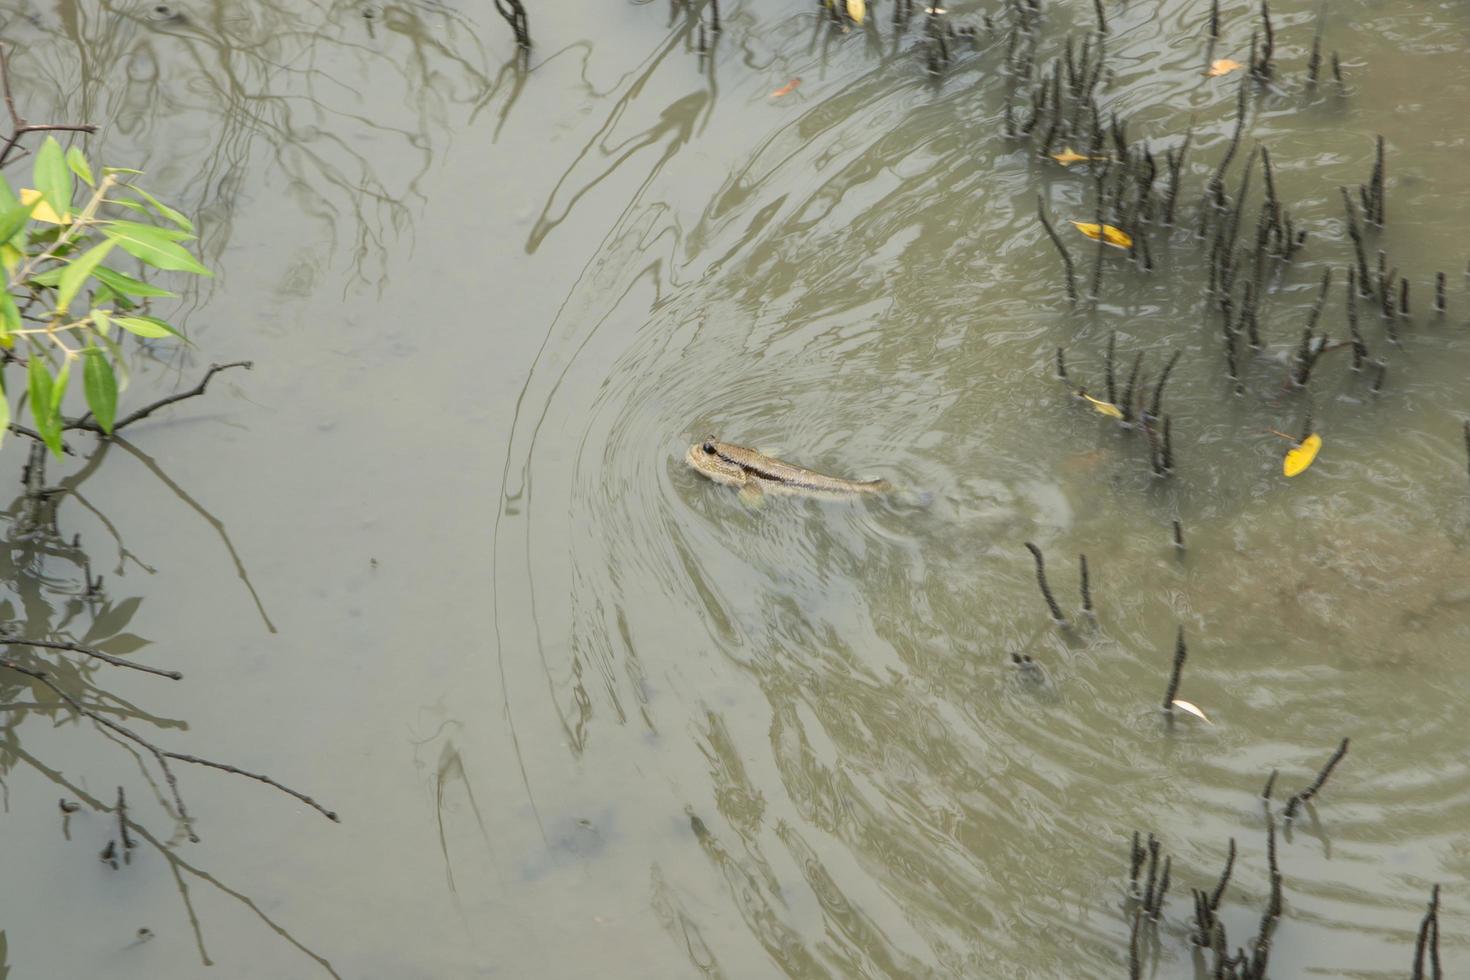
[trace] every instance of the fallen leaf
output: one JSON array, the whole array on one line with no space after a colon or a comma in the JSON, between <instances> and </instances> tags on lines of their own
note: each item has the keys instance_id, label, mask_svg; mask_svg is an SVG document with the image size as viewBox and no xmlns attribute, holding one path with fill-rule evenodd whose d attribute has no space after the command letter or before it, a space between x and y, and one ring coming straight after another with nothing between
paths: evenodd
<instances>
[{"instance_id":1,"label":"fallen leaf","mask_svg":"<svg viewBox=\"0 0 1470 980\"><path fill-rule=\"evenodd\" d=\"M1186 712L1196 716L1207 724L1212 724L1205 714L1199 707L1188 701L1177 699L1172 702L1173 706L1177 707Z\"/></svg>"},{"instance_id":2,"label":"fallen leaf","mask_svg":"<svg viewBox=\"0 0 1470 980\"><path fill-rule=\"evenodd\" d=\"M855 23L861 25L864 20L866 11L865 0L846 0L846 7L848 15Z\"/></svg>"},{"instance_id":3,"label":"fallen leaf","mask_svg":"<svg viewBox=\"0 0 1470 980\"><path fill-rule=\"evenodd\" d=\"M1236 70L1242 69L1244 65L1231 59L1221 59L1213 61L1207 73L1208 77L1220 77Z\"/></svg>"},{"instance_id":4,"label":"fallen leaf","mask_svg":"<svg viewBox=\"0 0 1470 980\"><path fill-rule=\"evenodd\" d=\"M19 195L20 203L26 206L39 201L30 216L35 220L51 224L62 225L70 223L70 215L58 216L50 204L42 199L42 195L39 190L28 188L21 188Z\"/></svg>"},{"instance_id":5,"label":"fallen leaf","mask_svg":"<svg viewBox=\"0 0 1470 980\"><path fill-rule=\"evenodd\" d=\"M1299 474L1309 467L1317 456L1322 444L1321 437L1317 434L1313 433L1292 449L1287 452L1283 461L1283 472L1286 477L1293 477Z\"/></svg>"},{"instance_id":6,"label":"fallen leaf","mask_svg":"<svg viewBox=\"0 0 1470 980\"><path fill-rule=\"evenodd\" d=\"M799 77L793 79L786 84L771 93L770 98L780 98L790 94L795 91L800 84L801 80Z\"/></svg>"},{"instance_id":7,"label":"fallen leaf","mask_svg":"<svg viewBox=\"0 0 1470 980\"><path fill-rule=\"evenodd\" d=\"M1094 398L1084 392L1080 395L1093 406L1098 413L1119 420L1123 420L1123 413L1117 406L1109 402Z\"/></svg>"},{"instance_id":8,"label":"fallen leaf","mask_svg":"<svg viewBox=\"0 0 1470 980\"><path fill-rule=\"evenodd\" d=\"M1051 154L1051 158L1064 166L1068 166L1073 163L1087 161L1093 158L1078 153L1069 147L1065 147L1062 153Z\"/></svg>"},{"instance_id":9,"label":"fallen leaf","mask_svg":"<svg viewBox=\"0 0 1470 980\"><path fill-rule=\"evenodd\" d=\"M1073 221L1074 226L1087 237L1093 240L1103 239L1109 245L1120 248L1130 248L1133 241L1130 235L1115 227L1104 224L1100 226L1095 223L1088 223Z\"/></svg>"}]
</instances>

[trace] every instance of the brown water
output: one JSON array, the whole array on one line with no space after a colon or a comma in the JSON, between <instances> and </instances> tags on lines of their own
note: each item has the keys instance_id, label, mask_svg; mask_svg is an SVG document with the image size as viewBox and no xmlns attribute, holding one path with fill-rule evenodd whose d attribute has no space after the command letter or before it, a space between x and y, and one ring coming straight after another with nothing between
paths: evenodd
<instances>
[{"instance_id":1,"label":"brown water","mask_svg":"<svg viewBox=\"0 0 1470 980\"><path fill-rule=\"evenodd\" d=\"M183 840L156 772L32 687L5 680L3 961L16 976L547 977L1127 976L1129 839L1155 831L1174 864L1163 919L1141 944L1150 976L1194 976L1190 888L1213 888L1232 836L1240 854L1221 912L1233 946L1250 942L1268 893L1263 783L1278 768L1275 815L1348 735L1352 748L1319 797L1278 841L1285 907L1273 941L1271 976L1404 977L1431 884L1445 885L1442 949L1451 976L1463 969L1470 816L1463 658L1470 632L1470 497L1461 432L1470 359L1463 109L1470 97L1470 12L1427 0L1328 4L1324 50L1341 50L1347 85L1304 86L1314 4L1276 2L1278 77L1253 97L1229 192L1256 141L1272 152L1280 196L1311 237L1295 261L1274 270L1261 317L1268 349L1243 356L1244 395L1232 394L1194 227L1201 190L1230 138L1239 76L1204 78L1209 57L1247 58L1255 8L1227 2L1219 47L1206 51L1204 0L1111 3L1104 101L1160 154L1195 120L1178 230L1152 232L1153 273L1109 253L1100 302L1067 303L1057 257L1033 216L1041 192L1089 280L1094 252L1064 222L1092 217L1092 177L1003 138L1004 52L983 33L984 4L955 3L951 22L983 28L939 82L924 73L922 14L896 39L888 3L844 36L807 4L726 1L714 56L700 60L695 15L660 4L536 4L529 74L489 4L4 4L0 19L28 116L97 120L93 157L148 169L150 188L198 216L214 278L177 310L198 351L154 350L129 399L191 383L209 360L256 361L97 456L52 465L62 542L32 532L16 499L3 571L13 628L29 636L74 637L186 673L182 682L89 668L59 675L165 745L268 772L341 812L340 827L264 786L202 769L179 774L203 841ZM1365 341L1388 366L1382 392L1329 351L1305 393L1282 388L1323 268L1338 273L1321 326L1342 339L1347 242L1337 188L1367 180L1376 133L1388 140L1388 225L1368 241L1414 282L1413 315L1393 348L1377 313L1364 308ZM755 510L683 467L683 448L707 432L839 475L885 478L934 495L930 505L775 500ZM1073 380L1098 393L1113 330L1122 374L1139 350L1151 379L1182 349L1166 398L1178 470L1155 479L1141 435L1091 412L1052 377L1055 347L1065 345ZM116 823L104 808L60 816L57 795L110 806L121 783L147 839L118 870L97 860ZM1159 708L1180 623L1191 649L1180 692L1214 721L1166 724ZM1314 467L1288 482L1269 428L1299 432L1309 410L1325 445ZM1045 3L1039 58L1093 23L1091 3ZM1040 544L1071 630L1051 625L1023 541ZM1090 560L1097 623L1078 616L1076 554ZM104 600L81 600L83 556L104 579ZM19 494L20 442L11 437L0 463ZM1434 316L1430 285L1447 272L1450 311ZM1040 675L1008 667L1012 652L1032 655Z\"/></svg>"}]
</instances>

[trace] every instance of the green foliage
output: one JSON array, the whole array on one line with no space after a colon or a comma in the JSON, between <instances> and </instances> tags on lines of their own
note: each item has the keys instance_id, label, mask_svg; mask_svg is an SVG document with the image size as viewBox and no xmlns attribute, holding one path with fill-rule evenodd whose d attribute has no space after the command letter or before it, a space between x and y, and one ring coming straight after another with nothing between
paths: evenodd
<instances>
[{"instance_id":1,"label":"green foliage","mask_svg":"<svg viewBox=\"0 0 1470 980\"><path fill-rule=\"evenodd\" d=\"M83 394L98 425L109 435L116 420L120 388L126 388L127 366L121 340L128 334L147 339L182 339L176 328L149 312L148 302L176 294L147 280L148 270L204 276L212 275L185 246L196 237L190 219L131 182L140 172L118 168L95 169L78 146L64 152L54 137L48 137L35 154L30 188L15 189L0 175L0 260L6 280L0 295L0 344L10 361L26 365L26 392L13 407L7 395L0 395L0 439L13 418L20 422L22 401L41 439L56 454L62 453L63 407L74 361L80 360ZM138 268L124 271L116 267L130 256ZM7 389L0 371L0 389Z\"/></svg>"}]
</instances>

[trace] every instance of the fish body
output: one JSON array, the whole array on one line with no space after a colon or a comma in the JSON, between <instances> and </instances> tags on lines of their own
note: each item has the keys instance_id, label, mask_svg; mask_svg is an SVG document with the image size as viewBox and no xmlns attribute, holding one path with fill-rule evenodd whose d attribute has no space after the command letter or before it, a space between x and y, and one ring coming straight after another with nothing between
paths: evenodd
<instances>
[{"instance_id":1,"label":"fish body","mask_svg":"<svg viewBox=\"0 0 1470 980\"><path fill-rule=\"evenodd\" d=\"M722 442L711 436L689 448L685 459L691 467L713 481L739 488L743 497L751 498L767 493L795 494L821 497L850 497L868 494L879 495L891 492L896 488L886 480L856 481L830 476L780 461L753 449Z\"/></svg>"}]
</instances>

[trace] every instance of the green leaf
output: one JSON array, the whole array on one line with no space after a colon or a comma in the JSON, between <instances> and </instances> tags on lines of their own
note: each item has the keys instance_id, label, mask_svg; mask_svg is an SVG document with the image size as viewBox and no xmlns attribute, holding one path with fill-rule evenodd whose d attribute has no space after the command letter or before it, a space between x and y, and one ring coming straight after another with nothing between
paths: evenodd
<instances>
[{"instance_id":1,"label":"green leaf","mask_svg":"<svg viewBox=\"0 0 1470 980\"><path fill-rule=\"evenodd\" d=\"M119 230L115 224L103 228L104 234L141 261L160 269L189 272L200 275L209 276L213 274L176 242L168 239L156 229L141 225Z\"/></svg>"},{"instance_id":2,"label":"green leaf","mask_svg":"<svg viewBox=\"0 0 1470 980\"><path fill-rule=\"evenodd\" d=\"M96 186L89 164L79 147L73 145L66 153L66 162L69 168L91 188Z\"/></svg>"},{"instance_id":3,"label":"green leaf","mask_svg":"<svg viewBox=\"0 0 1470 980\"><path fill-rule=\"evenodd\" d=\"M105 433L111 436L116 412L118 389L116 378L104 352L95 346L84 349L84 389L88 405Z\"/></svg>"},{"instance_id":4,"label":"green leaf","mask_svg":"<svg viewBox=\"0 0 1470 980\"><path fill-rule=\"evenodd\" d=\"M70 303L93 272L115 245L114 241L106 241L92 248L64 267L58 283L58 292L55 308L58 314L65 313Z\"/></svg>"},{"instance_id":5,"label":"green leaf","mask_svg":"<svg viewBox=\"0 0 1470 980\"><path fill-rule=\"evenodd\" d=\"M114 219L106 223L118 231L139 233L174 242L181 242L191 240L195 237L192 233L177 229L161 227L151 224L147 224L121 219Z\"/></svg>"},{"instance_id":6,"label":"green leaf","mask_svg":"<svg viewBox=\"0 0 1470 980\"><path fill-rule=\"evenodd\" d=\"M59 143L54 136L48 136L36 154L34 162L34 184L58 215L65 216L70 212L72 200L72 178Z\"/></svg>"},{"instance_id":7,"label":"green leaf","mask_svg":"<svg viewBox=\"0 0 1470 980\"><path fill-rule=\"evenodd\" d=\"M143 189L133 185L129 185L129 189L137 193L145 199L161 214L175 224L181 229L191 234L195 231L191 221L180 212L163 203Z\"/></svg>"},{"instance_id":8,"label":"green leaf","mask_svg":"<svg viewBox=\"0 0 1470 980\"><path fill-rule=\"evenodd\" d=\"M122 174L137 175L143 175L145 171L128 168L105 166L103 170L104 175Z\"/></svg>"},{"instance_id":9,"label":"green leaf","mask_svg":"<svg viewBox=\"0 0 1470 980\"><path fill-rule=\"evenodd\" d=\"M0 177L0 213L19 203L18 199L8 182L1 174Z\"/></svg>"},{"instance_id":10,"label":"green leaf","mask_svg":"<svg viewBox=\"0 0 1470 980\"><path fill-rule=\"evenodd\" d=\"M65 395L69 380L70 361L65 359L55 378L51 393L51 400L50 411L52 416L59 419L60 408Z\"/></svg>"},{"instance_id":11,"label":"green leaf","mask_svg":"<svg viewBox=\"0 0 1470 980\"><path fill-rule=\"evenodd\" d=\"M44 287L55 287L59 285L60 279L64 270L64 266L56 266L44 272L31 276L27 281L28 283Z\"/></svg>"},{"instance_id":12,"label":"green leaf","mask_svg":"<svg viewBox=\"0 0 1470 980\"><path fill-rule=\"evenodd\" d=\"M20 232L29 220L32 212L36 205L36 201L29 205L22 205L17 202L12 206L7 207L0 211L0 243L7 243Z\"/></svg>"},{"instance_id":13,"label":"green leaf","mask_svg":"<svg viewBox=\"0 0 1470 980\"><path fill-rule=\"evenodd\" d=\"M92 273L97 279L117 293L141 297L174 297L175 293L123 274L100 264Z\"/></svg>"},{"instance_id":14,"label":"green leaf","mask_svg":"<svg viewBox=\"0 0 1470 980\"><path fill-rule=\"evenodd\" d=\"M99 308L95 308L91 311L91 315L95 329L104 339L108 337L110 332L111 318L111 314L108 309ZM108 287L99 287L104 290Z\"/></svg>"},{"instance_id":15,"label":"green leaf","mask_svg":"<svg viewBox=\"0 0 1470 980\"><path fill-rule=\"evenodd\" d=\"M126 317L113 317L112 322L137 335L147 338L159 338L171 336L181 336L172 326L161 320L148 316L128 316Z\"/></svg>"},{"instance_id":16,"label":"green leaf","mask_svg":"<svg viewBox=\"0 0 1470 980\"><path fill-rule=\"evenodd\" d=\"M9 291L0 286L0 338L7 338L10 333L21 328L21 321L20 314L13 297Z\"/></svg>"},{"instance_id":17,"label":"green leaf","mask_svg":"<svg viewBox=\"0 0 1470 980\"><path fill-rule=\"evenodd\" d=\"M59 458L62 454L59 419L51 407L54 385L44 358L37 354L31 354L28 370L28 384L30 407L38 432L47 446Z\"/></svg>"}]
</instances>

